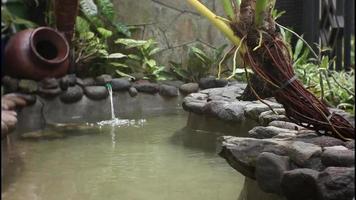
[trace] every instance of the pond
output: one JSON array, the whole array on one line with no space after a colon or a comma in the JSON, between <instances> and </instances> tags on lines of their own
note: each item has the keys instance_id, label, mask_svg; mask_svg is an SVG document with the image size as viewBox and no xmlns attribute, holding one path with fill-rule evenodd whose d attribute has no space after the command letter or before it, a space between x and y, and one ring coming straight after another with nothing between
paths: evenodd
<instances>
[{"instance_id":1,"label":"pond","mask_svg":"<svg viewBox=\"0 0 356 200\"><path fill-rule=\"evenodd\" d=\"M48 200L118 200L234 200L238 199L244 180L243 176L229 166L225 160L215 154L216 139L219 135L215 133L198 130L193 130L186 127L187 119L187 114L182 112L175 114L167 114L160 116L152 116L145 119L136 119L129 125L118 126L104 125L100 126L96 124L87 129L74 131L76 135L62 139L33 141L27 140L16 141L16 147L21 156L22 168L14 180L6 182L1 196L5 200L21 200L25 199Z\"/></svg>"}]
</instances>

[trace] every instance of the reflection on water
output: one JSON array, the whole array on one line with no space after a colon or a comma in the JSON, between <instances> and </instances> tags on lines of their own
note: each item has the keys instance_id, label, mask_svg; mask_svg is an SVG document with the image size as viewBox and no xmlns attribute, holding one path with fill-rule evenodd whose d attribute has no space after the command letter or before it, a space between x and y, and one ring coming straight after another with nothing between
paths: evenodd
<instances>
[{"instance_id":1,"label":"reflection on water","mask_svg":"<svg viewBox=\"0 0 356 200\"><path fill-rule=\"evenodd\" d=\"M147 118L143 123L118 127L104 124L91 127L89 132L96 132L90 135L80 134L75 137L69 137L65 139L35 141L17 141L21 151L27 152L23 157L24 169L12 184L8 185L7 189L2 192L2 199L9 200L38 199L43 200L118 200L237 200L243 184L243 177L229 166L224 160L215 154L215 143L217 135L200 131L192 131L185 128L186 120L186 114Z\"/></svg>"}]
</instances>

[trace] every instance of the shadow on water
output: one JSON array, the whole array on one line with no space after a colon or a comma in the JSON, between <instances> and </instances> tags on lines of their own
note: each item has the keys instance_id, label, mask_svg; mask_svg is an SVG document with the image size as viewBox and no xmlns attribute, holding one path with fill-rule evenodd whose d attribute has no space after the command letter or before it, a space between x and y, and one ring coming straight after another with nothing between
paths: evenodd
<instances>
[{"instance_id":1,"label":"shadow on water","mask_svg":"<svg viewBox=\"0 0 356 200\"><path fill-rule=\"evenodd\" d=\"M24 168L24 162L21 156L21 152L17 147L15 143L14 142L13 143L14 139L11 135L1 141L1 190L3 191L7 189L9 185L15 182L18 176L19 177Z\"/></svg>"},{"instance_id":2,"label":"shadow on water","mask_svg":"<svg viewBox=\"0 0 356 200\"><path fill-rule=\"evenodd\" d=\"M216 148L216 141L218 137L222 136L222 134L211 132L200 130L194 130L187 127L185 127L175 132L170 139L170 142L177 145L181 145L188 148L202 150L206 152L214 153Z\"/></svg>"}]
</instances>

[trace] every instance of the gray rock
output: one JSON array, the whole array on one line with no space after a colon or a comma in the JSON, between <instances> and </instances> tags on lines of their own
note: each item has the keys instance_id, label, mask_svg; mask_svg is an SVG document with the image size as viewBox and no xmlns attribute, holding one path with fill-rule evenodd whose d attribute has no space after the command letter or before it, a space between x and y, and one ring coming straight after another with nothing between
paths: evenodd
<instances>
[{"instance_id":1,"label":"gray rock","mask_svg":"<svg viewBox=\"0 0 356 200\"><path fill-rule=\"evenodd\" d=\"M39 88L38 91L39 95L44 98L53 98L61 94L61 92L62 92L60 88L58 87L59 88L51 89L47 89Z\"/></svg>"},{"instance_id":2,"label":"gray rock","mask_svg":"<svg viewBox=\"0 0 356 200\"><path fill-rule=\"evenodd\" d=\"M137 96L138 92L136 88L134 87L130 87L129 89L129 93L131 97L133 97Z\"/></svg>"},{"instance_id":3,"label":"gray rock","mask_svg":"<svg viewBox=\"0 0 356 200\"><path fill-rule=\"evenodd\" d=\"M318 199L317 188L317 180L319 172L311 169L303 168L299 168L301 169L296 169L288 171L285 172L281 180L281 187L283 195L287 197L288 200L314 200Z\"/></svg>"},{"instance_id":4,"label":"gray rock","mask_svg":"<svg viewBox=\"0 0 356 200\"><path fill-rule=\"evenodd\" d=\"M352 140L350 141L349 141L345 143L345 148L346 146L349 150L350 149L354 150L355 148L355 142L356 141Z\"/></svg>"},{"instance_id":5,"label":"gray rock","mask_svg":"<svg viewBox=\"0 0 356 200\"><path fill-rule=\"evenodd\" d=\"M95 81L96 79L96 85L101 86L105 86L105 84L110 83L111 83L112 80L112 76L107 74L102 74L104 75L101 75L97 77L96 77Z\"/></svg>"},{"instance_id":6,"label":"gray rock","mask_svg":"<svg viewBox=\"0 0 356 200\"><path fill-rule=\"evenodd\" d=\"M154 94L158 92L159 90L159 85L154 83L144 83L146 82L142 83L134 84L134 87L138 90L136 91L146 93L150 94Z\"/></svg>"},{"instance_id":7,"label":"gray rock","mask_svg":"<svg viewBox=\"0 0 356 200\"><path fill-rule=\"evenodd\" d=\"M68 75L61 77L59 81L60 88L63 90L67 90L69 86L69 79Z\"/></svg>"},{"instance_id":8,"label":"gray rock","mask_svg":"<svg viewBox=\"0 0 356 200\"><path fill-rule=\"evenodd\" d=\"M59 83L58 83L57 79L53 78L47 78L43 79L40 83L40 87L44 89L54 89L59 87Z\"/></svg>"},{"instance_id":9,"label":"gray rock","mask_svg":"<svg viewBox=\"0 0 356 200\"><path fill-rule=\"evenodd\" d=\"M315 137L310 137L302 138L300 137L296 139L296 140L317 145L323 147L335 146L340 145L344 145L344 142L341 140L333 137L325 136L317 136Z\"/></svg>"},{"instance_id":10,"label":"gray rock","mask_svg":"<svg viewBox=\"0 0 356 200\"><path fill-rule=\"evenodd\" d=\"M166 85L161 85L159 91L160 95L162 96L171 97L175 97L179 95L178 90L178 88L174 86Z\"/></svg>"},{"instance_id":11,"label":"gray rock","mask_svg":"<svg viewBox=\"0 0 356 200\"><path fill-rule=\"evenodd\" d=\"M255 174L258 184L263 191L270 193L275 193L280 194L281 190L280 186L282 177L284 172L288 170L289 170L289 158L286 156L279 156L275 154L266 152L263 152L257 157Z\"/></svg>"},{"instance_id":12,"label":"gray rock","mask_svg":"<svg viewBox=\"0 0 356 200\"><path fill-rule=\"evenodd\" d=\"M88 86L84 88L85 95L89 98L95 100L100 100L104 99L108 97L109 93L106 87L102 86Z\"/></svg>"},{"instance_id":13,"label":"gray rock","mask_svg":"<svg viewBox=\"0 0 356 200\"><path fill-rule=\"evenodd\" d=\"M160 81L159 84L161 84L173 86L177 88L179 88L182 84L183 86L184 82L179 80L163 80L165 81Z\"/></svg>"},{"instance_id":14,"label":"gray rock","mask_svg":"<svg viewBox=\"0 0 356 200\"><path fill-rule=\"evenodd\" d=\"M270 108L266 105L261 103L255 102L257 103L253 103L246 105L245 110L245 116L249 118L257 121L259 119L259 115L263 112L270 110ZM269 105L273 108L281 108L282 106L282 105L275 103L269 102Z\"/></svg>"},{"instance_id":15,"label":"gray rock","mask_svg":"<svg viewBox=\"0 0 356 200\"><path fill-rule=\"evenodd\" d=\"M183 109L186 111L195 113L199 114L203 114L204 112L204 108L206 104L205 102L197 100L190 100L188 101L185 99L182 104Z\"/></svg>"},{"instance_id":16,"label":"gray rock","mask_svg":"<svg viewBox=\"0 0 356 200\"><path fill-rule=\"evenodd\" d=\"M88 86L94 86L95 84L95 79L90 77L88 78L84 78L83 81L83 86L82 84L83 87Z\"/></svg>"},{"instance_id":17,"label":"gray rock","mask_svg":"<svg viewBox=\"0 0 356 200\"><path fill-rule=\"evenodd\" d=\"M116 79L112 79L111 84L113 92L114 91L126 91L130 89L128 88L130 88L132 84L129 80L122 78L114 78Z\"/></svg>"},{"instance_id":18,"label":"gray rock","mask_svg":"<svg viewBox=\"0 0 356 200\"><path fill-rule=\"evenodd\" d=\"M65 103L73 103L79 101L83 96L83 91L81 87L77 86L72 86L74 87L70 87L60 95L60 100Z\"/></svg>"},{"instance_id":19,"label":"gray rock","mask_svg":"<svg viewBox=\"0 0 356 200\"><path fill-rule=\"evenodd\" d=\"M196 83L188 83L181 85L179 88L179 89L183 94L187 94L194 93L199 91L199 85Z\"/></svg>"},{"instance_id":20,"label":"gray rock","mask_svg":"<svg viewBox=\"0 0 356 200\"><path fill-rule=\"evenodd\" d=\"M216 88L221 87L225 87L228 83L228 81L227 80L217 79L214 77L208 77L206 78L201 78L199 81L199 86L201 89Z\"/></svg>"},{"instance_id":21,"label":"gray rock","mask_svg":"<svg viewBox=\"0 0 356 200\"><path fill-rule=\"evenodd\" d=\"M322 153L321 157L322 163L326 166L346 167L349 167L354 166L355 162L355 152L351 150L341 150L327 149Z\"/></svg>"},{"instance_id":22,"label":"gray rock","mask_svg":"<svg viewBox=\"0 0 356 200\"><path fill-rule=\"evenodd\" d=\"M304 129L304 128L294 123L285 121L280 121L276 120L271 122L267 125L270 126L274 126L280 128L294 130L299 130Z\"/></svg>"},{"instance_id":23,"label":"gray rock","mask_svg":"<svg viewBox=\"0 0 356 200\"><path fill-rule=\"evenodd\" d=\"M82 79L78 77L76 77L76 84L82 87L83 87L84 84L83 79Z\"/></svg>"},{"instance_id":24,"label":"gray rock","mask_svg":"<svg viewBox=\"0 0 356 200\"><path fill-rule=\"evenodd\" d=\"M235 169L244 175L250 178L255 179L255 172L256 160L259 155L263 152L270 152L275 154L279 154L283 156L287 145L285 141L280 141L268 139L260 140L261 139L247 138L227 136L223 136L218 139L218 147L217 151L220 156L226 159L227 162Z\"/></svg>"},{"instance_id":25,"label":"gray rock","mask_svg":"<svg viewBox=\"0 0 356 200\"><path fill-rule=\"evenodd\" d=\"M19 91L25 93L33 93L38 91L38 86L37 82L33 80L21 79L19 82Z\"/></svg>"},{"instance_id":26,"label":"gray rock","mask_svg":"<svg viewBox=\"0 0 356 200\"><path fill-rule=\"evenodd\" d=\"M265 111L260 114L259 117L258 122L259 120L260 125L266 126L267 125L271 122L276 120L279 121L289 121L289 119L285 116L285 112L284 108L278 108L273 110L278 114L276 114L271 110Z\"/></svg>"},{"instance_id":27,"label":"gray rock","mask_svg":"<svg viewBox=\"0 0 356 200\"><path fill-rule=\"evenodd\" d=\"M8 76L4 76L2 79L2 85L3 85L5 89L5 93L9 93L16 92L18 90L19 84L19 80L14 78L12 78Z\"/></svg>"},{"instance_id":28,"label":"gray rock","mask_svg":"<svg viewBox=\"0 0 356 200\"><path fill-rule=\"evenodd\" d=\"M318 190L320 195L319 199L328 200L351 200L355 195L355 187L354 183L355 173L355 168L337 167L329 167L319 174L318 179Z\"/></svg>"},{"instance_id":29,"label":"gray rock","mask_svg":"<svg viewBox=\"0 0 356 200\"><path fill-rule=\"evenodd\" d=\"M228 104L224 104L223 109L219 111L217 116L221 119L224 120L228 121L241 122L245 121L244 108L241 104L237 103L226 103Z\"/></svg>"},{"instance_id":30,"label":"gray rock","mask_svg":"<svg viewBox=\"0 0 356 200\"><path fill-rule=\"evenodd\" d=\"M75 86L76 84L77 78L75 74L69 74L67 75L69 86Z\"/></svg>"},{"instance_id":31,"label":"gray rock","mask_svg":"<svg viewBox=\"0 0 356 200\"><path fill-rule=\"evenodd\" d=\"M319 146L313 144L297 141L291 143L288 149L290 159L300 166L305 166L307 161L313 156L320 155L322 151L322 148Z\"/></svg>"},{"instance_id":32,"label":"gray rock","mask_svg":"<svg viewBox=\"0 0 356 200\"><path fill-rule=\"evenodd\" d=\"M272 126L265 127L261 126L256 126L258 127L255 127L249 131L249 136L255 138L260 139L271 138L280 134L285 133L289 133L295 136L295 133L296 135L297 131L290 130L288 129L284 129Z\"/></svg>"}]
</instances>

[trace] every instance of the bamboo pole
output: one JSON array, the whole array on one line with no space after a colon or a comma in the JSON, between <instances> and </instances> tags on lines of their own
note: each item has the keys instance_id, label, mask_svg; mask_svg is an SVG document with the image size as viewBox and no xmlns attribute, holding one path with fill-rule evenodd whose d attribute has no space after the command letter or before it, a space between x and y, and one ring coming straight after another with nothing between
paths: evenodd
<instances>
[{"instance_id":1,"label":"bamboo pole","mask_svg":"<svg viewBox=\"0 0 356 200\"><path fill-rule=\"evenodd\" d=\"M218 29L231 41L234 45L239 46L241 42L241 38L240 38L234 34L234 33L230 26L220 19L219 20L219 16L218 16L211 11L205 6L197 0L187 0L187 2L193 6L200 14L204 16ZM241 47L239 51L241 53L245 53L245 45L241 45Z\"/></svg>"}]
</instances>

